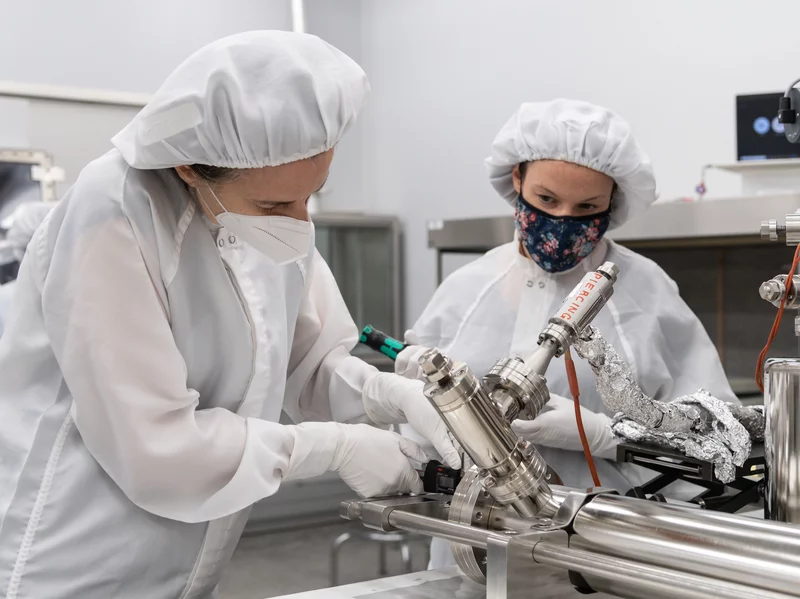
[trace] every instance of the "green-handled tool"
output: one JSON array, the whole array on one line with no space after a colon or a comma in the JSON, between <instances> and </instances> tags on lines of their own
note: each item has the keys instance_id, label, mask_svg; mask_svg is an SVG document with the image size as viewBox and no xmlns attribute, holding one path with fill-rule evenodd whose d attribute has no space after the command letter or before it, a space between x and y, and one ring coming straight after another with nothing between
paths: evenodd
<instances>
[{"instance_id":1,"label":"green-handled tool","mask_svg":"<svg viewBox=\"0 0 800 599\"><path fill-rule=\"evenodd\" d=\"M366 325L362 331L359 342L385 355L391 359L396 360L400 352L409 346L398 340L388 336L382 332L373 328L371 325Z\"/></svg>"},{"instance_id":2,"label":"green-handled tool","mask_svg":"<svg viewBox=\"0 0 800 599\"><path fill-rule=\"evenodd\" d=\"M462 477L462 471L450 468L435 460L426 463L418 472L422 480L425 492L436 493L453 494ZM409 346L398 340L388 336L379 330L374 329L371 325L367 325L362 331L359 342L385 355L394 361L397 359L399 353Z\"/></svg>"}]
</instances>

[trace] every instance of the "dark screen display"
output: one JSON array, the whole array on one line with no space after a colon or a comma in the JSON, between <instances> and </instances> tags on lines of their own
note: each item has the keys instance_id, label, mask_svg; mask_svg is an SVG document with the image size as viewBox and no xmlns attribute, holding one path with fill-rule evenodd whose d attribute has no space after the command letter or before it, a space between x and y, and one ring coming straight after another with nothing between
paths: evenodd
<instances>
[{"instance_id":1,"label":"dark screen display","mask_svg":"<svg viewBox=\"0 0 800 599\"><path fill-rule=\"evenodd\" d=\"M775 93L737 96L737 154L738 160L756 160L790 158L800 157L800 144L791 144L786 139L783 132L783 126L777 119L779 100L783 93Z\"/></svg>"}]
</instances>

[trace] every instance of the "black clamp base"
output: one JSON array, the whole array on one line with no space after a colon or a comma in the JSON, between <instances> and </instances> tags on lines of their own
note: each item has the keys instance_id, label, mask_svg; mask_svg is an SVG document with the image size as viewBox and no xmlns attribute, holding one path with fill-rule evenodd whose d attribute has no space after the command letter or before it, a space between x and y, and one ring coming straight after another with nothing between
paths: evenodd
<instances>
[{"instance_id":1,"label":"black clamp base","mask_svg":"<svg viewBox=\"0 0 800 599\"><path fill-rule=\"evenodd\" d=\"M759 501L763 496L763 491L766 479L766 469L763 443L754 444L749 458L736 471L736 480L724 484L715 477L713 463L689 457L675 450L656 446L625 443L617 447L617 462L632 463L655 471L660 474L644 485L633 488L626 492L626 496L665 502L667 501L659 491L675 481L682 480L705 488L706 490L690 500L704 509L729 513L734 513L748 505Z\"/></svg>"}]
</instances>

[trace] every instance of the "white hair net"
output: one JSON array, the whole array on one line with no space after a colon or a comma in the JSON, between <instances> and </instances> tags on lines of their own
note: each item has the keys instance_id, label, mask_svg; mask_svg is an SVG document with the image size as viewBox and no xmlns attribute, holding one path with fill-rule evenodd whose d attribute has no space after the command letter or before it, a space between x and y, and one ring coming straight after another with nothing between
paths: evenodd
<instances>
[{"instance_id":1,"label":"white hair net","mask_svg":"<svg viewBox=\"0 0 800 599\"><path fill-rule=\"evenodd\" d=\"M494 141L491 156L485 160L491 183L501 196L514 206L517 197L512 178L514 165L535 160L556 160L574 163L606 174L616 182L617 188L611 213L610 227L617 227L651 205L656 199L654 173L649 159L633 138L629 124L618 115L607 109L578 101L561 99L548 102L523 104L499 132Z\"/></svg>"},{"instance_id":2,"label":"white hair net","mask_svg":"<svg viewBox=\"0 0 800 599\"><path fill-rule=\"evenodd\" d=\"M188 58L169 76L148 104L112 141L128 163L135 168L153 169L195 164L234 168L255 168L278 165L311 157L332 148L355 118L369 92L369 85L364 71L345 54L315 36L281 31L256 31L230 36L209 44Z\"/></svg>"},{"instance_id":3,"label":"white hair net","mask_svg":"<svg viewBox=\"0 0 800 599\"><path fill-rule=\"evenodd\" d=\"M6 241L9 245L16 260L21 261L30 242L35 232L44 220L47 215L56 205L54 202L26 202L19 206L14 213L12 224L6 236Z\"/></svg>"}]
</instances>

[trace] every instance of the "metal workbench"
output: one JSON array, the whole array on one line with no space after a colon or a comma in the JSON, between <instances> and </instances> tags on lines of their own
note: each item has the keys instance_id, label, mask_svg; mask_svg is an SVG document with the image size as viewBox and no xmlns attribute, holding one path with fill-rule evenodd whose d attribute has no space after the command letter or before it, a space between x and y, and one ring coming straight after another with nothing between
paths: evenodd
<instances>
[{"instance_id":1,"label":"metal workbench","mask_svg":"<svg viewBox=\"0 0 800 599\"><path fill-rule=\"evenodd\" d=\"M457 566L447 568L413 573L404 575L283 596L292 599L485 599L488 587L480 585L463 576ZM573 588L567 578L566 572L531 563L525 568L531 575L525 586L530 596L539 599L577 599L584 596ZM598 599L604 599L611 596L603 593L596 593L591 596Z\"/></svg>"}]
</instances>

